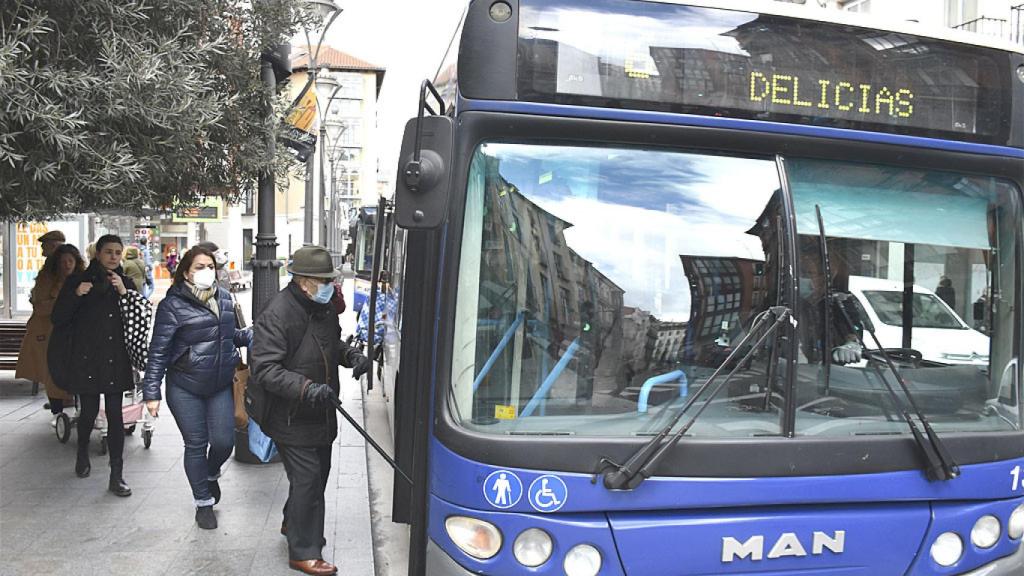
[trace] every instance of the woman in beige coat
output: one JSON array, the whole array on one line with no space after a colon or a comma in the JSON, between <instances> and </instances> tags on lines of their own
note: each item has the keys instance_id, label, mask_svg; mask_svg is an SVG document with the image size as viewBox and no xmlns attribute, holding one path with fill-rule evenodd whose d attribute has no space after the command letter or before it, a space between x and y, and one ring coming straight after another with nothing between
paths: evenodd
<instances>
[{"instance_id":1,"label":"woman in beige coat","mask_svg":"<svg viewBox=\"0 0 1024 576\"><path fill-rule=\"evenodd\" d=\"M15 377L43 383L48 397L51 411L54 416L50 426L56 425L56 415L63 411L65 402L74 400L71 395L54 384L47 365L47 349L52 328L51 315L56 299L65 280L71 274L84 271L84 262L77 248L69 244L63 244L46 260L42 270L38 274L30 296L34 311L27 323L25 336L20 349Z\"/></svg>"}]
</instances>

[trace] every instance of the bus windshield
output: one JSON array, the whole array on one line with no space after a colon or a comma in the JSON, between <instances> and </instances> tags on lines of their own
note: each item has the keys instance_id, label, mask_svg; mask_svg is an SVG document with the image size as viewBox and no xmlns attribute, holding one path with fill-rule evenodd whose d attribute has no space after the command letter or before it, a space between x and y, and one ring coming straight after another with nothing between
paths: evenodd
<instances>
[{"instance_id":1,"label":"bus windshield","mask_svg":"<svg viewBox=\"0 0 1024 576\"><path fill-rule=\"evenodd\" d=\"M788 392L796 395L798 434L906 433L905 423L895 417L867 352L824 371L824 327L818 312L825 284L819 263L818 234L807 219L807 210L823 209L833 265L831 289L857 297L886 349L902 349L902 320L904 268L912 267L916 282L935 283L936 292L914 285L911 349L899 357L906 381L929 401L924 408L939 431L1015 430L1018 421L1012 359L1017 191L1008 184L989 179L860 166L793 160L789 164L798 227L794 245L801 272L799 302L789 303L781 271L789 269L778 166L774 159L648 148L529 143L484 142L471 162L464 217L449 406L460 425L485 433L626 436L654 433L730 354L760 313L777 304L792 308L800 323L794 334L763 343L688 433L706 437L780 436ZM844 190L821 179L845 169L855 186ZM928 204L927 199L949 222L928 219ZM832 345L852 347L846 334L837 334ZM884 182L889 188L871 196L871 185ZM973 326L961 325L957 317L972 318Z\"/></svg>"}]
</instances>

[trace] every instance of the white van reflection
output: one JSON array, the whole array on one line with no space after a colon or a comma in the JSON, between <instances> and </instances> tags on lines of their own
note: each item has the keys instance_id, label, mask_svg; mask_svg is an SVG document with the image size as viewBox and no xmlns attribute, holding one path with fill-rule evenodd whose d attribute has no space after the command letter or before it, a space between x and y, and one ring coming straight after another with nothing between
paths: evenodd
<instances>
[{"instance_id":1,"label":"white van reflection","mask_svg":"<svg viewBox=\"0 0 1024 576\"><path fill-rule=\"evenodd\" d=\"M947 364L989 365L990 338L966 324L935 292L914 284L913 289L913 317L912 348L920 352L925 360ZM902 316L903 282L852 275L849 279L850 291L861 303L874 325L880 342L886 348L902 348Z\"/></svg>"}]
</instances>

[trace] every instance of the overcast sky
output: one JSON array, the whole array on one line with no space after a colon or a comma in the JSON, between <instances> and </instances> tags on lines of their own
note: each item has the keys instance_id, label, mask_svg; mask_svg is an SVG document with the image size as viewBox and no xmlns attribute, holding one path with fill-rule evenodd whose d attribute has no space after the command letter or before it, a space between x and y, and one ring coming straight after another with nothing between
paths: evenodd
<instances>
[{"instance_id":1,"label":"overcast sky","mask_svg":"<svg viewBox=\"0 0 1024 576\"><path fill-rule=\"evenodd\" d=\"M393 183L397 167L397 158L405 122L416 114L420 82L425 78L433 78L468 0L336 0L344 9L327 34L326 44L387 69L379 99L377 145L384 177Z\"/></svg>"}]
</instances>

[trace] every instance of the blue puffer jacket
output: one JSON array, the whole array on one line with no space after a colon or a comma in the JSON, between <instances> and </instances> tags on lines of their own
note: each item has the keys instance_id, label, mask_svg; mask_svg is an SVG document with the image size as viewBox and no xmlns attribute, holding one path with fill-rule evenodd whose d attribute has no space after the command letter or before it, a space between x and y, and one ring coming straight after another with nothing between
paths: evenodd
<instances>
[{"instance_id":1,"label":"blue puffer jacket","mask_svg":"<svg viewBox=\"0 0 1024 576\"><path fill-rule=\"evenodd\" d=\"M219 318L183 284L175 284L169 290L157 309L143 387L144 400L162 400L160 385L166 373L167 386L180 386L196 395L210 396L231 385L235 369L240 359L237 347L248 346L251 340L251 329L237 330L233 304L229 292L219 287L217 296L220 312Z\"/></svg>"}]
</instances>

